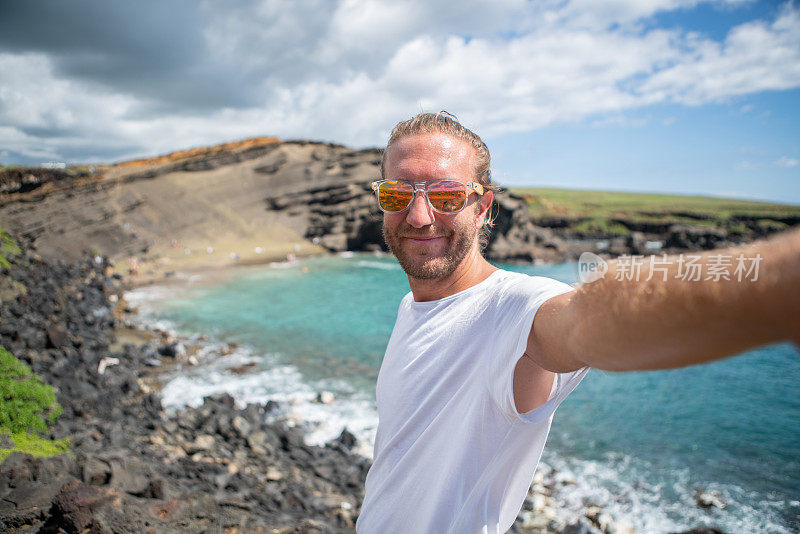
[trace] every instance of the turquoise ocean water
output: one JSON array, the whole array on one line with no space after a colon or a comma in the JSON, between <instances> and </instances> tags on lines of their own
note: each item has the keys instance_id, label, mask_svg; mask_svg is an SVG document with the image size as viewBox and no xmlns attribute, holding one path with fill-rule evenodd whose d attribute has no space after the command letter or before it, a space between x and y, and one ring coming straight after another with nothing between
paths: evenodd
<instances>
[{"instance_id":1,"label":"turquoise ocean water","mask_svg":"<svg viewBox=\"0 0 800 534\"><path fill-rule=\"evenodd\" d=\"M701 525L715 526L729 532L800 532L800 355L791 345L773 345L725 361L669 371L614 373L593 370L558 410L542 461L557 469L560 476L578 481L561 495L569 508L579 511L588 502L599 504L616 516L627 518L639 532L669 532ZM142 312L142 319L187 336L206 335L209 355L216 341L241 343L240 349L222 358L201 358L201 364L174 375L164 391L166 405L199 404L203 395L226 390L242 401L285 400L290 416L306 426L312 441L325 442L347 426L369 444L375 430L374 387L379 365L402 297L408 290L407 278L391 257L354 254L246 270L216 285L199 285L178 291L146 287L127 296ZM574 283L577 278L575 264L502 267ZM719 491L729 508L704 510L695 505L694 494L698 489ZM333 391L337 400L329 406L312 402L319 390ZM229 372L230 366L255 361L256 371L242 375Z\"/></svg>"}]
</instances>

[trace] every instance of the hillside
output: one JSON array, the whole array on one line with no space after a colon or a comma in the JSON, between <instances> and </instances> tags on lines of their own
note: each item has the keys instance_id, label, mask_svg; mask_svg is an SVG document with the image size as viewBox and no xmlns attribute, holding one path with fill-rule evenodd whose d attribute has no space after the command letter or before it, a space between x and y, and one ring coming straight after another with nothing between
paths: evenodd
<instances>
[{"instance_id":1,"label":"hillside","mask_svg":"<svg viewBox=\"0 0 800 534\"><path fill-rule=\"evenodd\" d=\"M200 267L263 263L296 255L349 250L385 250L381 232L381 218L369 185L379 177L380 149L354 150L334 144L259 138L211 147L194 149L107 166L81 166L60 170L13 168L0 170L0 228L31 241L41 256L74 261L86 250L110 257L118 271L133 272L141 281L173 271ZM633 253L705 249L743 242L800 222L800 208L684 197L535 189L515 189L497 194L496 226L485 254L495 261L561 261L576 258L582 251L589 250L608 256Z\"/></svg>"},{"instance_id":2,"label":"hillside","mask_svg":"<svg viewBox=\"0 0 800 534\"><path fill-rule=\"evenodd\" d=\"M374 178L374 162L351 151L330 145L306 143L282 143L271 140L265 143L244 143L183 152L160 157L124 163L90 172L34 170L38 179L26 171L14 170L15 175L26 174L25 187L13 188L6 178L6 192L0 195L0 225L12 233L33 239L39 253L48 257L75 259L85 250L93 250L119 261L137 258L140 272L150 263L164 270L200 262L213 265L231 263L230 254L238 254L241 263L284 257L289 252L311 253L325 251L304 238L304 221L268 210L266 198L310 187L328 187L348 179L364 183Z\"/></svg>"}]
</instances>

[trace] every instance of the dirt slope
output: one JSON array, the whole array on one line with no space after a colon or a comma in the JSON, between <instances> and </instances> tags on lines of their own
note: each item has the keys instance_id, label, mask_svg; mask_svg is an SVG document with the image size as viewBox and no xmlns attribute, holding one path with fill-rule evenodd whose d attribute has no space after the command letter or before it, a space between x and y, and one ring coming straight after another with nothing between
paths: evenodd
<instances>
[{"instance_id":1,"label":"dirt slope","mask_svg":"<svg viewBox=\"0 0 800 534\"><path fill-rule=\"evenodd\" d=\"M201 151L187 151L168 156L120 164L74 180L52 181L30 191L0 197L0 225L14 234L32 237L39 253L45 256L74 260L85 250L94 250L113 259L120 268L129 269L135 257L140 273L154 266L166 270L200 264L256 263L285 257L289 253L308 253L324 251L304 238L304 219L296 214L278 213L268 209L267 198L316 186L326 186L347 181L367 184L377 177L380 153L374 150L356 151L333 145L304 142L259 142Z\"/></svg>"}]
</instances>

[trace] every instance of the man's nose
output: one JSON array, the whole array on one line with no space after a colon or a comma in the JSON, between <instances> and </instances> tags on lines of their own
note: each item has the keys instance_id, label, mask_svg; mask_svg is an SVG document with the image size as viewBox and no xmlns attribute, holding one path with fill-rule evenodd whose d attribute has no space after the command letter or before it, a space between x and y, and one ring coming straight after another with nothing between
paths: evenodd
<instances>
[{"instance_id":1,"label":"man's nose","mask_svg":"<svg viewBox=\"0 0 800 534\"><path fill-rule=\"evenodd\" d=\"M434 214L432 208L428 203L424 192L419 191L416 192L407 212L406 222L410 225L416 228L420 228L434 223Z\"/></svg>"}]
</instances>

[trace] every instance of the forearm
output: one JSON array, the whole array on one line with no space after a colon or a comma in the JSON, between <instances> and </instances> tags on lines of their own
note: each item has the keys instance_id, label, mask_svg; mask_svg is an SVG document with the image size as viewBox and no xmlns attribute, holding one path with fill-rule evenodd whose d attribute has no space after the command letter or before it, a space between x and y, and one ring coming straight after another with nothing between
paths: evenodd
<instances>
[{"instance_id":1,"label":"forearm","mask_svg":"<svg viewBox=\"0 0 800 534\"><path fill-rule=\"evenodd\" d=\"M601 280L585 284L572 294L566 312L564 339L568 355L590 366L608 370L660 369L684 366L729 356L762 344L784 340L800 342L800 229L751 246L704 252L695 264L701 266L700 280L686 279L686 263L676 255L655 263L644 257L637 277L632 275L630 262L620 260L609 263L609 270ZM752 273L736 272L737 258L752 259L750 266L759 258L756 280ZM720 276L720 257L729 258L728 280Z\"/></svg>"}]
</instances>

